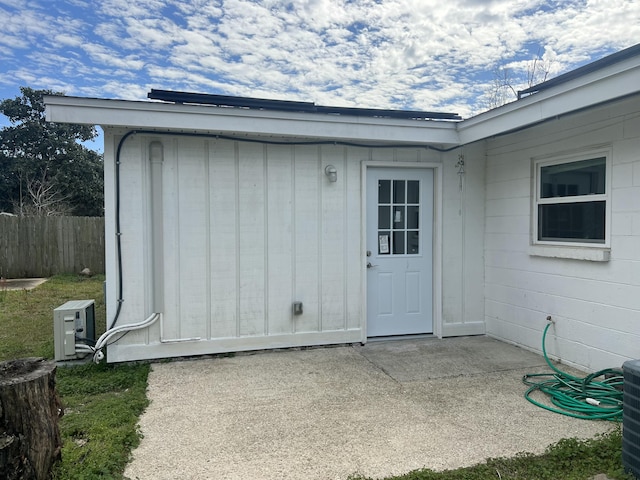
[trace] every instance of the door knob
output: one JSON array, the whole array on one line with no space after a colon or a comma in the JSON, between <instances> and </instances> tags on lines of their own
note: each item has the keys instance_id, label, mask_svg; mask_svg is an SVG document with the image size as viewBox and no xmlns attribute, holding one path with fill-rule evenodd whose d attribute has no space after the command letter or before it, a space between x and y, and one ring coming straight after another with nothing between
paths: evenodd
<instances>
[{"instance_id":1,"label":"door knob","mask_svg":"<svg viewBox=\"0 0 640 480\"><path fill-rule=\"evenodd\" d=\"M374 265L369 262L368 261L367 266L368 270L370 268L376 267L379 265Z\"/></svg>"}]
</instances>

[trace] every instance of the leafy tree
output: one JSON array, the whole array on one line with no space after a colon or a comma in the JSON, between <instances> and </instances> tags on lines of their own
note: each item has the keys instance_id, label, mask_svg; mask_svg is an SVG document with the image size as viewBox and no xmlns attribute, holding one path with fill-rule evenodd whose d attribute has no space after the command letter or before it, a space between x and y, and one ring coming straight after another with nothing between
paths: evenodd
<instances>
[{"instance_id":1,"label":"leafy tree","mask_svg":"<svg viewBox=\"0 0 640 480\"><path fill-rule=\"evenodd\" d=\"M0 210L20 215L54 215L103 216L103 159L101 154L89 149L80 143L97 137L95 126L46 122L43 95L63 95L49 90L36 90L21 86L21 96L0 102L0 112L9 118L11 125L0 130Z\"/></svg>"}]
</instances>

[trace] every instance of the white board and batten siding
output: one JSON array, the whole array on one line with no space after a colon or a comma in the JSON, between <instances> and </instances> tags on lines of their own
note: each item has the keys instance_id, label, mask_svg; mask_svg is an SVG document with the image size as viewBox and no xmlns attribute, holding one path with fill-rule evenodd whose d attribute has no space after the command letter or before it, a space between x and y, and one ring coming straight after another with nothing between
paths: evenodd
<instances>
[{"instance_id":1,"label":"white board and batten siding","mask_svg":"<svg viewBox=\"0 0 640 480\"><path fill-rule=\"evenodd\" d=\"M444 155L443 162L444 185L442 223L442 269L443 273L442 300L442 337L485 334L484 313L484 238L485 154L483 141L455 150ZM457 165L460 160L464 162L462 170Z\"/></svg>"},{"instance_id":2,"label":"white board and batten siding","mask_svg":"<svg viewBox=\"0 0 640 480\"><path fill-rule=\"evenodd\" d=\"M198 137L136 134L128 138L122 147L120 180L124 302L118 325L137 323L160 308L163 317L150 328L131 332L108 347L109 362L260 349L359 342L366 341L362 235L362 162L390 165L396 162L442 163L441 153L424 149L375 149L327 145L274 145ZM107 317L112 318L116 308L115 242L108 237L114 234L114 189L113 166L106 165L107 240ZM151 176L149 145L159 141L162 147L161 179ZM115 148L124 131L106 128L105 133L105 161L113 161ZM153 209L161 213L161 240L153 239L154 221ZM327 164L337 167L338 181L332 184L323 171ZM162 200L152 205L152 186L159 182ZM303 315L293 315L292 302L303 302ZM161 266L153 258L153 247L162 249ZM476 308L474 321L482 321L482 312ZM444 280L454 292L461 289ZM457 176L454 171L452 179L457 190ZM477 284L481 284L482 272L478 272ZM448 254L458 259L457 251Z\"/></svg>"},{"instance_id":3,"label":"white board and batten siding","mask_svg":"<svg viewBox=\"0 0 640 480\"><path fill-rule=\"evenodd\" d=\"M640 117L640 101L636 98L561 118L520 132L487 141L485 264L485 315L487 334L537 351L541 351L541 336L548 314L555 320L547 339L547 348L550 355L587 371L620 366L626 360L640 357ZM610 257L608 261L593 261L545 256L530 248L533 185L532 180L533 158L585 150L602 145L609 149L612 159Z\"/></svg>"}]
</instances>

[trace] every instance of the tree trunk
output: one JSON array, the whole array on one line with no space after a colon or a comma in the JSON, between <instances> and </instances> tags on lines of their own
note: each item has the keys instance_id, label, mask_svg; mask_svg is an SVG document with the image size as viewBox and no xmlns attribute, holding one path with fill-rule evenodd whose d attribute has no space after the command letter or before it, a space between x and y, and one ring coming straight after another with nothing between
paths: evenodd
<instances>
[{"instance_id":1,"label":"tree trunk","mask_svg":"<svg viewBox=\"0 0 640 480\"><path fill-rule=\"evenodd\" d=\"M60 458L62 443L57 420L62 414L62 408L55 389L55 377L56 367L55 362L46 361L41 358L28 358L0 363L0 478L9 480L48 479L53 463Z\"/></svg>"}]
</instances>

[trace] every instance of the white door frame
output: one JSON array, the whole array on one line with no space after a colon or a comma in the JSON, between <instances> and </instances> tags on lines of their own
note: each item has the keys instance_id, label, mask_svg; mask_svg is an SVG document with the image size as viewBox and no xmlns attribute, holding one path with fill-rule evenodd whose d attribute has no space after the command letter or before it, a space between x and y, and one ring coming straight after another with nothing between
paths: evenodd
<instances>
[{"instance_id":1,"label":"white door frame","mask_svg":"<svg viewBox=\"0 0 640 480\"><path fill-rule=\"evenodd\" d=\"M367 339L367 264L366 249L367 205L367 171L368 167L383 168L392 168L396 169L409 168L414 169L419 168L432 169L434 173L433 198L433 250L432 255L433 259L432 278L433 291L432 293L433 335L442 339L442 199L442 175L443 165L439 163L363 161L361 167L361 270L362 298L361 302L363 315L362 324L362 343L366 343Z\"/></svg>"}]
</instances>

